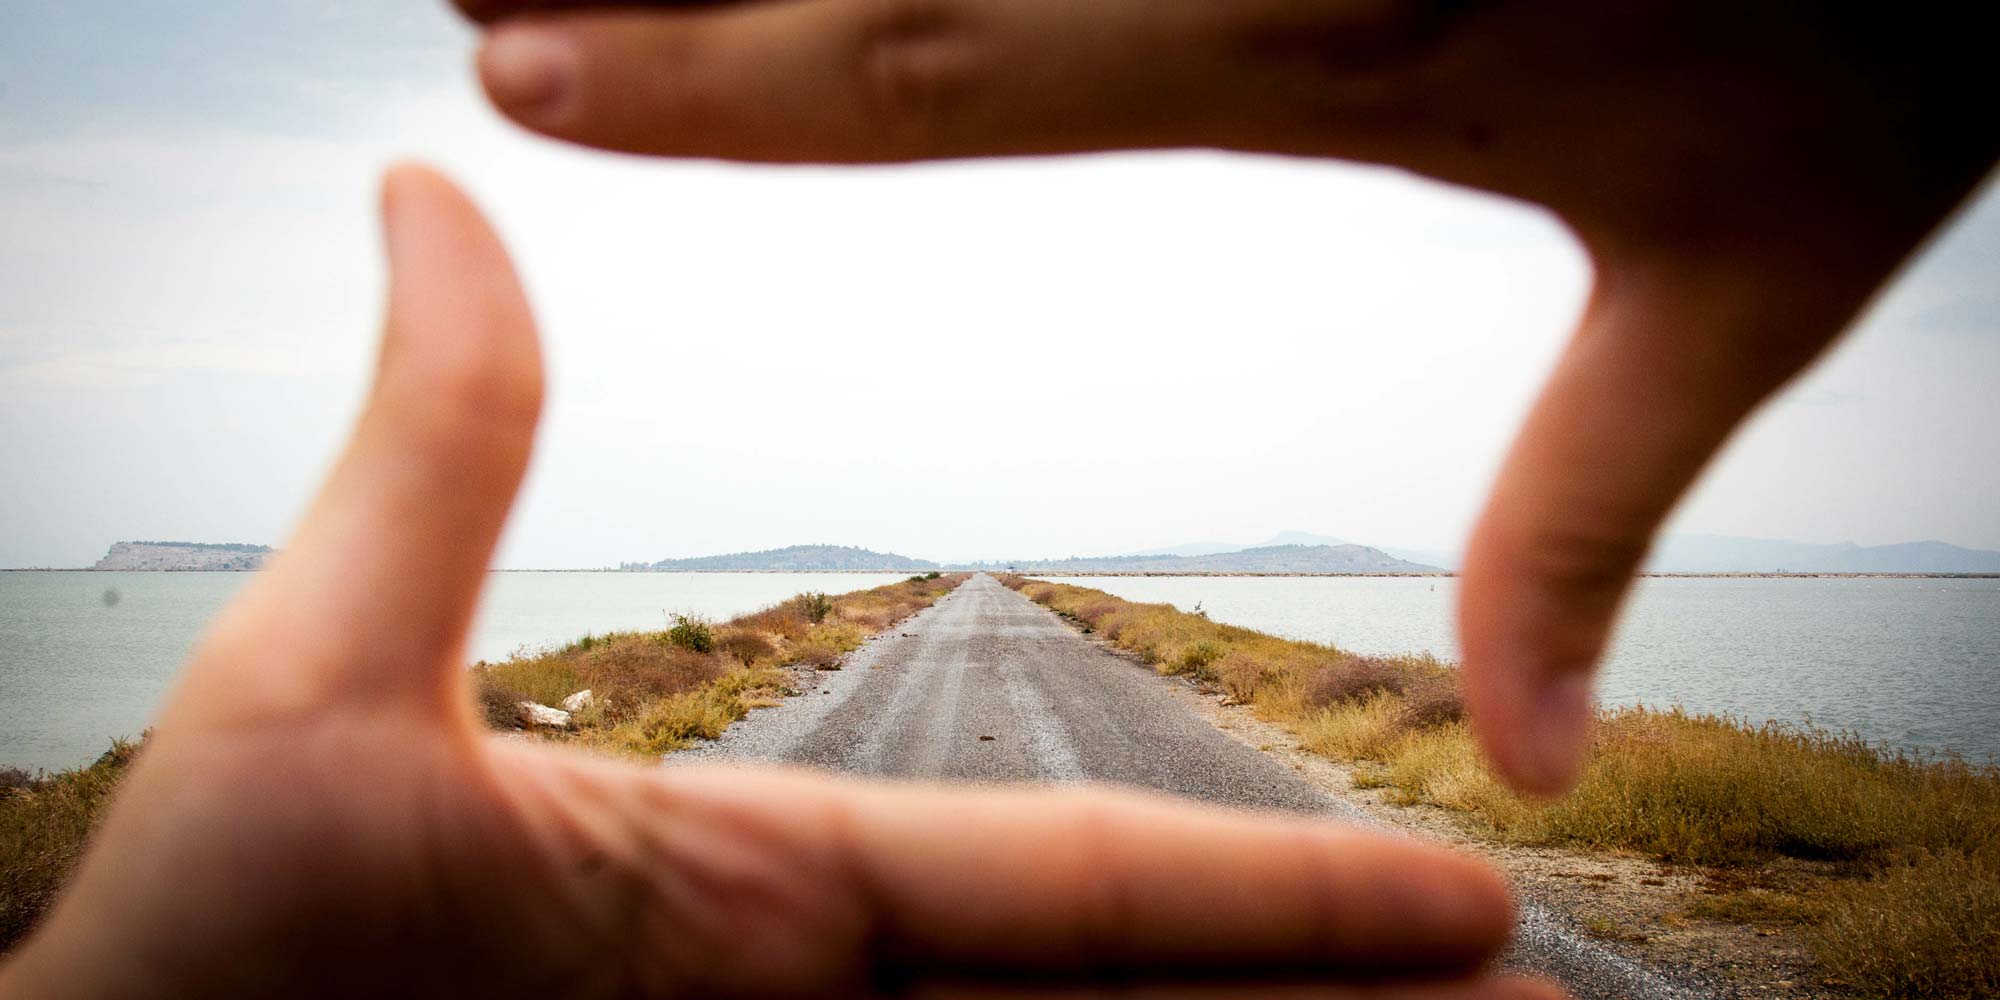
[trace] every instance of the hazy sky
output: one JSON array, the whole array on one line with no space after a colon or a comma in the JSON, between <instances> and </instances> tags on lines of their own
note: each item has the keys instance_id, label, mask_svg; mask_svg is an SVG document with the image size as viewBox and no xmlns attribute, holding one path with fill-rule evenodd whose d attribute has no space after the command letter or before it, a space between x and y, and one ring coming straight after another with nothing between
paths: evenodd
<instances>
[{"instance_id":1,"label":"hazy sky","mask_svg":"<svg viewBox=\"0 0 2000 1000\"><path fill-rule=\"evenodd\" d=\"M0 25L0 565L88 565L115 539L281 542L357 408L371 360L382 291L372 209L378 170L397 155L433 159L469 184L510 237L545 323L552 387L539 456L500 561L511 567L579 566L825 541L952 559L1118 552L1202 538L1255 541L1287 527L1386 545L1456 547L1481 501L1501 452L1578 311L1589 273L1571 239L1540 212L1378 170L1198 152L846 171L657 163L568 150L513 131L481 104L467 70L472 38L439 0L8 0ZM1902 280L1836 354L1756 419L1679 513L1675 530L1870 544L1929 538L2000 549L2000 195L1988 192Z\"/></svg>"}]
</instances>

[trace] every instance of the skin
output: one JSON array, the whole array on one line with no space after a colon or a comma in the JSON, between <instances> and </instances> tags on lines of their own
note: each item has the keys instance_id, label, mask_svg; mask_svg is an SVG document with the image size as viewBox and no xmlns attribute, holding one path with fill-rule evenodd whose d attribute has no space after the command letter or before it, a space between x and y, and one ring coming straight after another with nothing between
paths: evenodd
<instances>
[{"instance_id":1,"label":"skin","mask_svg":"<svg viewBox=\"0 0 2000 1000\"><path fill-rule=\"evenodd\" d=\"M502 246L468 201L435 173L402 167L384 188L393 288L377 383L346 451L284 554L220 618L191 660L64 897L39 931L0 968L0 995L30 997L385 995L1094 997L1541 998L1549 988L1482 971L1512 928L1508 892L1491 871L1435 847L1305 820L1230 813L1111 790L967 790L860 783L788 771L641 767L488 734L474 719L461 652L485 570L525 470L540 409L541 371L535 328Z\"/></svg>"},{"instance_id":2,"label":"skin","mask_svg":"<svg viewBox=\"0 0 2000 1000\"><path fill-rule=\"evenodd\" d=\"M1637 567L1671 508L1750 412L1820 354L1994 164L2000 137L1983 108L1985 57L1970 11L1934 4L1911 10L1797 2L1522 0L748 0L703 4L460 0L474 18L493 25L479 67L495 105L525 127L572 142L642 153L780 162L856 163L1197 146L1383 163L1546 206L1571 227L1594 263L1597 281L1579 328L1514 444L1467 548L1459 609L1467 703L1496 768L1522 791L1555 795L1574 784L1591 737L1590 677Z\"/></svg>"}]
</instances>

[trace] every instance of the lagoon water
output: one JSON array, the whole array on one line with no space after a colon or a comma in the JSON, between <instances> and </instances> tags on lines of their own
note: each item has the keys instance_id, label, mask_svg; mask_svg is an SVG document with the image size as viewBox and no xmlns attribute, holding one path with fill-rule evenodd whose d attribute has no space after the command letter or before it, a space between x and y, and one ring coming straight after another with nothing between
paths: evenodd
<instances>
[{"instance_id":1,"label":"lagoon water","mask_svg":"<svg viewBox=\"0 0 2000 1000\"><path fill-rule=\"evenodd\" d=\"M207 621L254 576L234 573L0 573L0 767L55 770L86 764L118 737L141 733ZM718 574L492 573L467 652L471 659L499 659L517 650L564 643L590 632L663 627L669 611L723 618L751 611L808 590L842 592L872 587L906 578L891 574Z\"/></svg>"},{"instance_id":2,"label":"lagoon water","mask_svg":"<svg viewBox=\"0 0 2000 1000\"><path fill-rule=\"evenodd\" d=\"M1731 715L1751 721L1806 722L1905 749L1957 752L1978 763L2000 763L2000 579L1776 578L1647 578L1629 602L1599 681L1600 700L1610 705L1686 706L1690 711ZM1199 605L1218 621L1371 654L1427 652L1448 660L1458 657L1453 621L1458 581L1449 578L1099 577L1059 579L1138 601L1171 603L1187 611Z\"/></svg>"},{"instance_id":3,"label":"lagoon water","mask_svg":"<svg viewBox=\"0 0 2000 1000\"><path fill-rule=\"evenodd\" d=\"M1957 751L1981 762L2000 761L2000 580L1888 579L1649 579L1629 607L1599 689L1606 703L1682 704L1693 710L1817 724L1908 748ZM0 767L60 769L85 764L117 737L140 732L205 622L252 577L243 574L0 573ZM502 573L492 577L467 655L476 660L569 641L587 632L661 627L669 610L726 618L808 590L849 591L902 579L898 575ZM1089 578L1072 581L1133 599L1202 607L1218 620L1369 653L1427 651L1448 659L1457 655L1451 626L1456 580L1425 578Z\"/></svg>"}]
</instances>

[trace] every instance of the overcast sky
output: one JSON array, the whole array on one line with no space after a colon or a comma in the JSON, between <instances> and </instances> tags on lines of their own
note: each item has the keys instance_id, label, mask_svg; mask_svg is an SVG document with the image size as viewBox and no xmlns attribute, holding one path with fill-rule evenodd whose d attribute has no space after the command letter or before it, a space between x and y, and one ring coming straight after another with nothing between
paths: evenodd
<instances>
[{"instance_id":1,"label":"overcast sky","mask_svg":"<svg viewBox=\"0 0 2000 1000\"><path fill-rule=\"evenodd\" d=\"M655 163L564 149L513 131L482 105L467 70L472 38L439 0L8 0L0 18L0 565L85 565L120 539L281 542L355 413L370 365L382 294L372 203L381 166L408 154L438 162L469 184L510 238L543 319L551 365L551 397L537 462L499 563L511 567L585 566L812 542L848 543L937 559L1105 554L1199 539L1256 541L1288 528L1380 545L1457 547L1505 446L1579 310L1589 273L1572 240L1540 212L1379 170L1198 152L846 171ZM1930 538L2000 549L2000 196L1988 192L1907 274L1836 354L1761 414L1677 515L1674 530L1868 545Z\"/></svg>"}]
</instances>

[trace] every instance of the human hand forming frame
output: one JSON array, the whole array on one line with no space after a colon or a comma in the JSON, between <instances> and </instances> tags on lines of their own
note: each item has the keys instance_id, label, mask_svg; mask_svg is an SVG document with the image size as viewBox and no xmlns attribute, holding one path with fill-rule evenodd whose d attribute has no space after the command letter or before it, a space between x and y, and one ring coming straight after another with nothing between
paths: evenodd
<instances>
[{"instance_id":1,"label":"human hand forming frame","mask_svg":"<svg viewBox=\"0 0 2000 1000\"><path fill-rule=\"evenodd\" d=\"M57 908L0 971L0 996L33 997L396 995L921 996L1331 997L1424 1000L1548 997L1548 988L1482 970L1512 927L1506 888L1487 869L1434 847L1317 822L1222 812L1109 790L983 791L878 785L784 771L641 767L491 735L473 718L461 649L489 560L527 463L541 401L535 327L504 251L471 204L438 175L403 167L385 185L392 298L375 389L345 453L291 543L202 640Z\"/></svg>"},{"instance_id":2,"label":"human hand forming frame","mask_svg":"<svg viewBox=\"0 0 2000 1000\"><path fill-rule=\"evenodd\" d=\"M868 162L1196 145L1387 163L1549 206L1577 233L1595 263L1597 283L1580 326L1513 448L1465 554L1459 608L1467 703L1488 754L1517 788L1550 795L1573 784L1591 733L1590 674L1653 533L1702 468L1757 405L1814 359L1993 163L2000 144L1983 96L1990 92L1970 8L1668 0L1608 4L1582 0L727 0L696 5L658 0L459 0L479 20L498 23L480 62L497 106L530 129L585 144L644 153L782 162Z\"/></svg>"}]
</instances>

